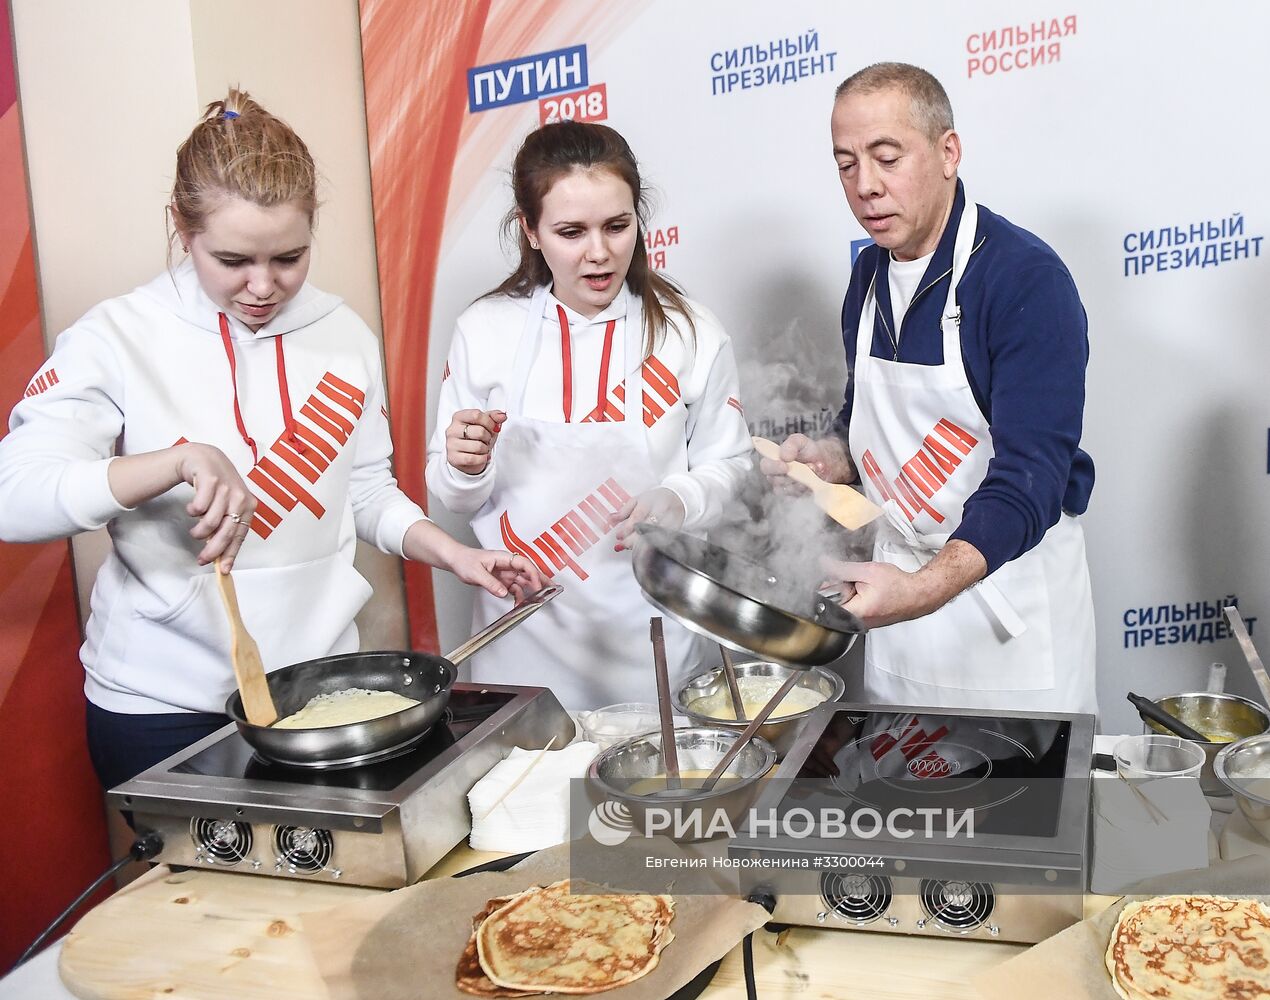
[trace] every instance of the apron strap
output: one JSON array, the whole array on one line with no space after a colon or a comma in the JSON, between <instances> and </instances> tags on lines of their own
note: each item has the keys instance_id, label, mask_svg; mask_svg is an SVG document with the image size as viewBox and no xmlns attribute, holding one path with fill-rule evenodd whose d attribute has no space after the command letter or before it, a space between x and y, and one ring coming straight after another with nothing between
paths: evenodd
<instances>
[{"instance_id":1,"label":"apron strap","mask_svg":"<svg viewBox=\"0 0 1270 1000\"><path fill-rule=\"evenodd\" d=\"M965 379L964 360L962 355L960 332L961 309L957 301L956 290L965 270L974 247L974 240L977 228L977 204L966 199L955 240L949 287L941 320L941 329L943 336L944 365L953 367Z\"/></svg>"}]
</instances>

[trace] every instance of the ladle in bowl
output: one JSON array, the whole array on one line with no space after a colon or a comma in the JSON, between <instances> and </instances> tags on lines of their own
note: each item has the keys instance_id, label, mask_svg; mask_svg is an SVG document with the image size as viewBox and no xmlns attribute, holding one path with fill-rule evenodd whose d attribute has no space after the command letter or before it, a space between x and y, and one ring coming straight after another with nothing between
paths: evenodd
<instances>
[{"instance_id":1,"label":"ladle in bowl","mask_svg":"<svg viewBox=\"0 0 1270 1000\"><path fill-rule=\"evenodd\" d=\"M667 788L677 788L681 785L672 711L672 702L666 661L664 635L661 616L650 617L650 637L653 648L661 739L661 751L666 774Z\"/></svg>"},{"instance_id":2,"label":"ladle in bowl","mask_svg":"<svg viewBox=\"0 0 1270 1000\"><path fill-rule=\"evenodd\" d=\"M729 650L720 643L719 648L722 659L722 666L733 706L736 721L747 721L746 715L737 677Z\"/></svg>"},{"instance_id":3,"label":"ladle in bowl","mask_svg":"<svg viewBox=\"0 0 1270 1000\"><path fill-rule=\"evenodd\" d=\"M1232 631L1238 641L1256 683L1267 706L1270 706L1270 676L1268 676L1261 659L1252 641L1238 608L1234 606L1227 606L1223 610Z\"/></svg>"},{"instance_id":4,"label":"ladle in bowl","mask_svg":"<svg viewBox=\"0 0 1270 1000\"><path fill-rule=\"evenodd\" d=\"M700 787L703 792L711 790L730 764L766 721L801 678L801 673L792 670L789 675L778 690L743 731L706 778Z\"/></svg>"}]
</instances>

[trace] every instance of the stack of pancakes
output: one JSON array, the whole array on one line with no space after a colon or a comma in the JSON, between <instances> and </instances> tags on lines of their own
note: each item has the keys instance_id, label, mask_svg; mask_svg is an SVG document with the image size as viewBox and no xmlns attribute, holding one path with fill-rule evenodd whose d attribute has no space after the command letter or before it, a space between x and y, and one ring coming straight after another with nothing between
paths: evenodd
<instances>
[{"instance_id":1,"label":"stack of pancakes","mask_svg":"<svg viewBox=\"0 0 1270 1000\"><path fill-rule=\"evenodd\" d=\"M456 985L463 992L482 997L520 997L549 993L580 995L603 992L632 982L648 974L658 963L660 953L674 938L669 926L674 914L672 896L635 894L571 894L568 879L543 887L535 887L513 896L492 898L473 919L473 931L456 968Z\"/></svg>"},{"instance_id":2,"label":"stack of pancakes","mask_svg":"<svg viewBox=\"0 0 1270 1000\"><path fill-rule=\"evenodd\" d=\"M1270 995L1270 908L1256 900L1212 896L1172 895L1131 903L1123 909L1111 936L1105 960L1115 990L1125 1000L1259 1000Z\"/></svg>"}]
</instances>

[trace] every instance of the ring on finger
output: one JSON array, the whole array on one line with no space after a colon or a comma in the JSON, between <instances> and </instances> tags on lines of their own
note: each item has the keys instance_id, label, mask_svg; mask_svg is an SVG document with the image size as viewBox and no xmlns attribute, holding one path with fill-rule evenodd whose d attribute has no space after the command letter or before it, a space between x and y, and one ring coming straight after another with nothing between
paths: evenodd
<instances>
[{"instance_id":1,"label":"ring on finger","mask_svg":"<svg viewBox=\"0 0 1270 1000\"><path fill-rule=\"evenodd\" d=\"M462 437L464 440L468 440L468 430L470 426L469 424L463 424Z\"/></svg>"},{"instance_id":2,"label":"ring on finger","mask_svg":"<svg viewBox=\"0 0 1270 1000\"><path fill-rule=\"evenodd\" d=\"M243 523L243 518L239 513L235 512L227 513L227 518L237 525Z\"/></svg>"}]
</instances>

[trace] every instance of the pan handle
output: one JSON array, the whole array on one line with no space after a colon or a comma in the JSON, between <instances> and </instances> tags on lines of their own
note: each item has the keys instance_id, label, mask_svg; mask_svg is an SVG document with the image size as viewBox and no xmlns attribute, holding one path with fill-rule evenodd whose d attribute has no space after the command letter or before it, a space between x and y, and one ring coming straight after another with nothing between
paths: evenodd
<instances>
[{"instance_id":1,"label":"pan handle","mask_svg":"<svg viewBox=\"0 0 1270 1000\"><path fill-rule=\"evenodd\" d=\"M557 584L550 584L531 595L504 615L497 619L446 656L452 665L456 666L517 625L534 613L563 591L563 587Z\"/></svg>"},{"instance_id":2,"label":"pan handle","mask_svg":"<svg viewBox=\"0 0 1270 1000\"><path fill-rule=\"evenodd\" d=\"M818 593L815 598L813 620L815 624L835 631L847 633L861 633L867 631L859 618L837 603L837 595Z\"/></svg>"}]
</instances>

